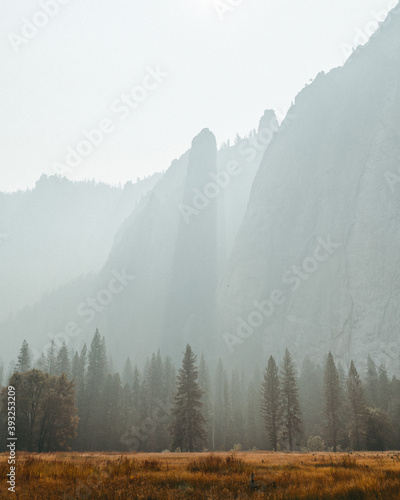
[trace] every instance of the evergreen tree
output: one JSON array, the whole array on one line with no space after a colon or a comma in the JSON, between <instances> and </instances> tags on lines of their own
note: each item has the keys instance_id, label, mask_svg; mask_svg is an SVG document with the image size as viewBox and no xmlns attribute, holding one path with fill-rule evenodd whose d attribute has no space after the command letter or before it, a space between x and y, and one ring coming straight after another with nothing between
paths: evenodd
<instances>
[{"instance_id":1,"label":"evergreen tree","mask_svg":"<svg viewBox=\"0 0 400 500\"><path fill-rule=\"evenodd\" d=\"M278 439L281 428L282 419L281 393L278 369L274 358L270 356L267 367L265 371L264 378L262 385L262 398L261 409L264 419L270 447L275 451L278 449Z\"/></svg>"},{"instance_id":2,"label":"evergreen tree","mask_svg":"<svg viewBox=\"0 0 400 500\"><path fill-rule=\"evenodd\" d=\"M179 448L184 451L192 452L196 450L201 450L204 444L206 436L205 430L206 422L202 412L202 402L201 404L202 393L198 383L198 370L196 366L196 357L188 343L185 351L181 369L179 370L177 378L177 389L174 400L172 411L173 420L170 428L173 448Z\"/></svg>"},{"instance_id":3,"label":"evergreen tree","mask_svg":"<svg viewBox=\"0 0 400 500\"><path fill-rule=\"evenodd\" d=\"M84 448L90 450L98 449L98 444L102 434L101 423L104 419L104 415L102 401L102 394L108 370L107 355L104 338L101 337L99 331L96 329L90 348L88 355L88 366L85 378L85 384L83 400L83 406L81 410L82 416L82 420L80 428Z\"/></svg>"},{"instance_id":4,"label":"evergreen tree","mask_svg":"<svg viewBox=\"0 0 400 500\"><path fill-rule=\"evenodd\" d=\"M213 420L213 424L212 426L213 430L212 449L215 450L215 449L219 450L224 449L225 438L225 434L224 401L224 367L221 359L218 359L215 375L214 386Z\"/></svg>"},{"instance_id":5,"label":"evergreen tree","mask_svg":"<svg viewBox=\"0 0 400 500\"><path fill-rule=\"evenodd\" d=\"M54 339L52 339L49 347L47 351L46 362L46 370L49 375L52 376L56 374L57 366L57 358L56 345Z\"/></svg>"},{"instance_id":6,"label":"evergreen tree","mask_svg":"<svg viewBox=\"0 0 400 500\"><path fill-rule=\"evenodd\" d=\"M21 373L29 371L31 367L31 359L30 350L27 342L24 340L20 349L20 351L18 357L17 364L15 368L15 371Z\"/></svg>"},{"instance_id":7,"label":"evergreen tree","mask_svg":"<svg viewBox=\"0 0 400 500\"><path fill-rule=\"evenodd\" d=\"M224 372L224 388L223 399L224 397L223 404L224 418L225 436L225 440L223 444L225 450L229 450L233 448L234 443L233 442L233 418L232 405L230 396L229 385L227 377L226 372Z\"/></svg>"},{"instance_id":8,"label":"evergreen tree","mask_svg":"<svg viewBox=\"0 0 400 500\"><path fill-rule=\"evenodd\" d=\"M132 405L133 409L132 420L134 426L139 426L141 417L142 413L141 405L142 397L142 389L141 384L140 373L136 365L134 369L132 388Z\"/></svg>"},{"instance_id":9,"label":"evergreen tree","mask_svg":"<svg viewBox=\"0 0 400 500\"><path fill-rule=\"evenodd\" d=\"M338 375L339 377L340 389L342 393L342 394L346 394L347 386L347 382L346 373L340 361L337 366Z\"/></svg>"},{"instance_id":10,"label":"evergreen tree","mask_svg":"<svg viewBox=\"0 0 400 500\"><path fill-rule=\"evenodd\" d=\"M373 407L379 407L378 379L378 375L375 363L370 356L368 356L367 363L367 370L365 379L366 397L369 405Z\"/></svg>"},{"instance_id":11,"label":"evergreen tree","mask_svg":"<svg viewBox=\"0 0 400 500\"><path fill-rule=\"evenodd\" d=\"M321 416L323 396L323 371L320 366L311 361L308 355L302 363L301 372L298 383L300 407L302 416L304 439L306 442L310 436L317 436L321 434L322 420Z\"/></svg>"},{"instance_id":12,"label":"evergreen tree","mask_svg":"<svg viewBox=\"0 0 400 500\"><path fill-rule=\"evenodd\" d=\"M367 408L362 383L353 361L351 361L347 382L347 401L350 418L348 424L349 437L351 442L356 450L360 450L363 444L366 430L367 416Z\"/></svg>"},{"instance_id":13,"label":"evergreen tree","mask_svg":"<svg viewBox=\"0 0 400 500\"><path fill-rule=\"evenodd\" d=\"M258 446L259 443L257 429L257 415L260 411L259 409L260 407L258 395L256 390L252 381L249 384L247 392L246 417L246 448L251 449Z\"/></svg>"},{"instance_id":14,"label":"evergreen tree","mask_svg":"<svg viewBox=\"0 0 400 500\"><path fill-rule=\"evenodd\" d=\"M66 344L64 340L63 343L57 355L56 362L56 373L54 373L58 376L62 375L64 373L67 377L68 379L70 376L71 368L68 349Z\"/></svg>"},{"instance_id":15,"label":"evergreen tree","mask_svg":"<svg viewBox=\"0 0 400 500\"><path fill-rule=\"evenodd\" d=\"M199 366L199 386L203 394L201 400L203 407L203 415L207 422L206 443L205 442L206 447L210 447L212 443L212 418L211 395L210 380L208 368L206 364L205 358L203 353L202 353Z\"/></svg>"},{"instance_id":16,"label":"evergreen tree","mask_svg":"<svg viewBox=\"0 0 400 500\"><path fill-rule=\"evenodd\" d=\"M129 386L132 384L133 380L133 370L130 358L128 357L125 363L122 374L122 383L123 385L128 384Z\"/></svg>"},{"instance_id":17,"label":"evergreen tree","mask_svg":"<svg viewBox=\"0 0 400 500\"><path fill-rule=\"evenodd\" d=\"M294 447L294 439L301 431L301 414L298 395L298 390L296 378L296 373L292 358L287 348L286 350L281 371L281 385L282 405L283 439L287 441L290 451L293 451Z\"/></svg>"},{"instance_id":18,"label":"evergreen tree","mask_svg":"<svg viewBox=\"0 0 400 500\"><path fill-rule=\"evenodd\" d=\"M44 353L42 352L40 357L35 361L35 367L36 369L45 373L47 372L47 366L46 357Z\"/></svg>"},{"instance_id":19,"label":"evergreen tree","mask_svg":"<svg viewBox=\"0 0 400 500\"><path fill-rule=\"evenodd\" d=\"M391 393L390 384L385 366L381 365L379 368L378 379L378 405L382 410L387 411L391 397Z\"/></svg>"},{"instance_id":20,"label":"evergreen tree","mask_svg":"<svg viewBox=\"0 0 400 500\"><path fill-rule=\"evenodd\" d=\"M234 444L239 444L244 445L245 427L245 420L244 411L245 405L244 400L244 396L241 383L238 372L234 369L232 373L231 384L231 389L230 394L232 403L233 425L233 440Z\"/></svg>"},{"instance_id":21,"label":"evergreen tree","mask_svg":"<svg viewBox=\"0 0 400 500\"><path fill-rule=\"evenodd\" d=\"M324 431L326 442L333 447L333 451L336 452L338 443L340 438L341 424L340 411L342 400L339 375L331 352L329 352L325 366L324 377L323 404L323 414L326 423L325 426Z\"/></svg>"},{"instance_id":22,"label":"evergreen tree","mask_svg":"<svg viewBox=\"0 0 400 500\"><path fill-rule=\"evenodd\" d=\"M123 391L119 374L112 375L108 374L103 388L102 399L102 411L101 436L97 444L97 449L112 450L116 449L120 442L120 438L124 431L122 423Z\"/></svg>"}]
</instances>

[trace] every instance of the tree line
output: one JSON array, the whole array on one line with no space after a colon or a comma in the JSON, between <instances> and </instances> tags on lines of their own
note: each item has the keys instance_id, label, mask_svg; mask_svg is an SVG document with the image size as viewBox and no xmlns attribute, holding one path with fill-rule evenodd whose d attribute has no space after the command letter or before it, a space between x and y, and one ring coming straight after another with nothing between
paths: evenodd
<instances>
[{"instance_id":1,"label":"tree line","mask_svg":"<svg viewBox=\"0 0 400 500\"><path fill-rule=\"evenodd\" d=\"M85 345L80 352L70 353L65 343L58 349L53 341L47 352L33 363L28 343L23 341L15 368L6 384L15 386L17 395L17 432L19 448L38 452L70 449L78 451L145 451L149 452L248 449L324 451L396 449L400 447L400 382L394 375L390 381L384 366L377 367L370 356L367 361L367 369L361 378L353 361L347 373L329 352L322 367L305 358L299 373L290 353L287 349L280 364L271 355L262 372L256 365L251 376L239 369L227 370L221 359L211 371L203 354L199 361L188 344L178 371L170 357L162 358L160 351L148 358L141 370L127 358L122 373L116 373L108 356L104 339L97 330L88 350ZM6 388L2 389L0 448L6 444Z\"/></svg>"}]
</instances>

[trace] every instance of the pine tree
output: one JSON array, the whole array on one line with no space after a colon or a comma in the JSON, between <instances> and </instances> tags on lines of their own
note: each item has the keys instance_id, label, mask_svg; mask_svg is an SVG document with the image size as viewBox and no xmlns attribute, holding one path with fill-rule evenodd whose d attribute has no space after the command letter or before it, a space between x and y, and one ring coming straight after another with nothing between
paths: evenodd
<instances>
[{"instance_id":1,"label":"pine tree","mask_svg":"<svg viewBox=\"0 0 400 500\"><path fill-rule=\"evenodd\" d=\"M281 392L278 368L274 359L271 355L267 367L265 371L264 378L262 385L262 396L261 411L265 422L265 426L268 436L270 446L275 452L278 448L278 437L281 429L282 419Z\"/></svg>"},{"instance_id":2,"label":"pine tree","mask_svg":"<svg viewBox=\"0 0 400 500\"><path fill-rule=\"evenodd\" d=\"M239 444L244 445L243 437L245 436L245 419L243 411L244 409L244 396L241 383L238 372L234 369L232 373L231 384L231 389L230 394L232 403L233 423L233 438L234 444Z\"/></svg>"},{"instance_id":3,"label":"pine tree","mask_svg":"<svg viewBox=\"0 0 400 500\"><path fill-rule=\"evenodd\" d=\"M378 381L378 405L382 410L387 411L391 397L390 383L388 378L386 369L384 365L379 366Z\"/></svg>"},{"instance_id":4,"label":"pine tree","mask_svg":"<svg viewBox=\"0 0 400 500\"><path fill-rule=\"evenodd\" d=\"M170 427L173 448L179 448L182 450L191 452L202 449L206 436L205 428L206 422L202 412L202 402L201 404L202 392L197 381L198 375L198 370L196 366L196 357L188 343L185 351L181 369L179 370L177 378L177 388L172 409L172 413L173 419Z\"/></svg>"},{"instance_id":5,"label":"pine tree","mask_svg":"<svg viewBox=\"0 0 400 500\"><path fill-rule=\"evenodd\" d=\"M324 377L323 404L323 415L326 422L324 431L325 430L326 441L333 447L333 451L336 452L340 435L341 425L340 411L342 400L339 375L331 352L329 352L325 366Z\"/></svg>"},{"instance_id":6,"label":"pine tree","mask_svg":"<svg viewBox=\"0 0 400 500\"><path fill-rule=\"evenodd\" d=\"M348 425L349 437L355 449L360 450L362 446L366 431L367 417L367 408L362 383L353 361L351 361L347 382L347 401L350 418Z\"/></svg>"},{"instance_id":7,"label":"pine tree","mask_svg":"<svg viewBox=\"0 0 400 500\"><path fill-rule=\"evenodd\" d=\"M321 428L323 423L321 413L322 413L323 389L323 370L311 360L307 355L302 364L300 377L298 382L300 407L301 408L302 416L304 438L306 442L310 436L318 436L321 432Z\"/></svg>"},{"instance_id":8,"label":"pine tree","mask_svg":"<svg viewBox=\"0 0 400 500\"><path fill-rule=\"evenodd\" d=\"M29 371L31 367L31 358L30 351L28 343L24 340L20 349L20 351L18 357L17 364L15 368L15 371L21 373Z\"/></svg>"},{"instance_id":9,"label":"pine tree","mask_svg":"<svg viewBox=\"0 0 400 500\"><path fill-rule=\"evenodd\" d=\"M104 338L101 337L99 331L96 329L90 348L88 356L88 366L85 379L85 384L82 413L82 420L80 428L83 439L83 447L90 450L98 449L100 439L102 434L101 423L104 419L104 413L102 403L102 394L108 371L107 355Z\"/></svg>"},{"instance_id":10,"label":"pine tree","mask_svg":"<svg viewBox=\"0 0 400 500\"><path fill-rule=\"evenodd\" d=\"M46 362L46 370L49 375L52 376L56 374L57 364L57 358L56 347L54 339L52 339L49 347L47 351Z\"/></svg>"},{"instance_id":11,"label":"pine tree","mask_svg":"<svg viewBox=\"0 0 400 500\"><path fill-rule=\"evenodd\" d=\"M224 449L225 437L224 408L224 367L221 359L218 359L215 375L214 386L213 418L213 430L212 449Z\"/></svg>"},{"instance_id":12,"label":"pine tree","mask_svg":"<svg viewBox=\"0 0 400 500\"><path fill-rule=\"evenodd\" d=\"M63 343L57 355L56 362L56 373L54 373L58 376L62 375L64 373L69 379L71 370L71 366L69 358L69 354L67 346L65 342L64 340Z\"/></svg>"},{"instance_id":13,"label":"pine tree","mask_svg":"<svg viewBox=\"0 0 400 500\"><path fill-rule=\"evenodd\" d=\"M367 370L365 379L366 397L370 406L378 407L379 403L378 398L378 375L375 363L370 356L368 356L367 363Z\"/></svg>"},{"instance_id":14,"label":"pine tree","mask_svg":"<svg viewBox=\"0 0 400 500\"><path fill-rule=\"evenodd\" d=\"M287 440L290 452L294 450L294 439L301 431L301 414L299 402L295 368L289 351L286 349L280 376L281 384L282 406L283 439Z\"/></svg>"},{"instance_id":15,"label":"pine tree","mask_svg":"<svg viewBox=\"0 0 400 500\"><path fill-rule=\"evenodd\" d=\"M42 352L40 356L35 362L35 369L36 369L45 373L47 372L47 366L46 357L43 352Z\"/></svg>"},{"instance_id":16,"label":"pine tree","mask_svg":"<svg viewBox=\"0 0 400 500\"><path fill-rule=\"evenodd\" d=\"M232 449L233 445L233 417L232 404L230 396L229 385L226 373L225 371L224 376L224 391L223 396L224 400L223 404L224 412L224 420L225 436L224 449L228 450Z\"/></svg>"},{"instance_id":17,"label":"pine tree","mask_svg":"<svg viewBox=\"0 0 400 500\"><path fill-rule=\"evenodd\" d=\"M133 380L133 370L130 358L128 357L126 360L123 370L122 375L122 383L123 385L128 384L129 386L132 384Z\"/></svg>"},{"instance_id":18,"label":"pine tree","mask_svg":"<svg viewBox=\"0 0 400 500\"><path fill-rule=\"evenodd\" d=\"M251 449L258 445L257 419L257 415L259 412L259 401L256 390L252 381L249 384L247 392L246 410L246 437L245 441L246 445L246 448Z\"/></svg>"},{"instance_id":19,"label":"pine tree","mask_svg":"<svg viewBox=\"0 0 400 500\"><path fill-rule=\"evenodd\" d=\"M201 401L203 406L203 414L207 422L206 446L210 448L212 441L212 417L210 385L210 380L208 368L205 359L203 352L200 359L199 372L199 386L203 394Z\"/></svg>"}]
</instances>

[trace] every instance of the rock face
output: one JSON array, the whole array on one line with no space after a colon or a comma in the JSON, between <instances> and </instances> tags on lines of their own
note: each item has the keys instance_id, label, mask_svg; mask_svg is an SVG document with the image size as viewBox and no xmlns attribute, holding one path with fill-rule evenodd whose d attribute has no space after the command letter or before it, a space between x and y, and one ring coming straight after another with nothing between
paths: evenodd
<instances>
[{"instance_id":1,"label":"rock face","mask_svg":"<svg viewBox=\"0 0 400 500\"><path fill-rule=\"evenodd\" d=\"M106 338L108 349L115 361L123 363L128 355L136 363L159 348L179 361L187 341L195 350L214 353L215 323L215 294L245 212L250 191L263 154L270 141L268 130L264 133L266 138L262 139L254 132L233 146L224 145L218 152L214 135L206 128L194 139L190 150L174 161L166 172L139 202L119 228L110 251L99 271L73 281L48 294L32 307L24 309L0 324L0 335L13 339L3 348L2 356L12 358L18 350L25 336L36 356L47 347L51 337L56 337L58 344L65 340L70 348L81 348L84 341L89 343L97 327ZM260 121L264 129L276 130L275 113L268 111ZM133 200L125 188L124 195L125 204ZM60 226L70 224L67 211ZM95 220L105 220L104 213Z\"/></svg>"},{"instance_id":2,"label":"rock face","mask_svg":"<svg viewBox=\"0 0 400 500\"><path fill-rule=\"evenodd\" d=\"M138 203L155 185L162 174L156 174L135 184L127 183L124 188L118 188L92 182L72 182L56 176L48 177L43 175L32 190L10 194L0 193L0 321L19 309L40 300L44 293L48 293L83 274L99 271L107 257L116 232Z\"/></svg>"},{"instance_id":3,"label":"rock face","mask_svg":"<svg viewBox=\"0 0 400 500\"><path fill-rule=\"evenodd\" d=\"M266 152L253 186L244 222L235 243L226 274L218 290L218 340L220 347L235 357L253 359L261 352L264 357L269 353L280 356L287 346L300 360L307 354L319 360L330 350L346 366L352 358L362 364L369 354L379 363L384 363L391 372L400 373L400 177L396 177L400 172L400 7L396 7L380 29L365 46L356 50L343 67L321 75L298 95L286 121Z\"/></svg>"}]
</instances>

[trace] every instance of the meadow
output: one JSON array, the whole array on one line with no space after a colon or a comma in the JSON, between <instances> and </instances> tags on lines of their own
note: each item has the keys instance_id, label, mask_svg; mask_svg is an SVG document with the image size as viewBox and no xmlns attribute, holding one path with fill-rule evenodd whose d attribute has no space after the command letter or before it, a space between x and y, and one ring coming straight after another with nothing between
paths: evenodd
<instances>
[{"instance_id":1,"label":"meadow","mask_svg":"<svg viewBox=\"0 0 400 500\"><path fill-rule=\"evenodd\" d=\"M242 499L255 498L292 499L400 499L400 452L339 454L319 453L275 453L258 451L236 453L228 452L187 454L183 453L136 454L104 453L62 453L40 454L18 453L17 458L16 481L16 493L7 493L5 477L8 472L7 455L0 455L0 473L2 480L0 498L35 499L39 500L52 499L70 500L75 499L141 499L146 500L199 499Z\"/></svg>"}]
</instances>

